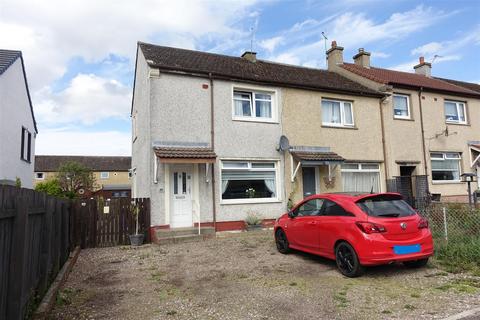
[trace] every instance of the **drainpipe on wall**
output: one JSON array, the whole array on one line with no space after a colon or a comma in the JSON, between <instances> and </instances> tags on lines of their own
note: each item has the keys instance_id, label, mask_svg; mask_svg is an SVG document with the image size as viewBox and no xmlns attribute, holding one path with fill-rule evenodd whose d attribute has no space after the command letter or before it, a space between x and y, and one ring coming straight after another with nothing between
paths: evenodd
<instances>
[{"instance_id":1,"label":"drainpipe on wall","mask_svg":"<svg viewBox=\"0 0 480 320\"><path fill-rule=\"evenodd\" d=\"M381 120L381 133L382 147L384 162L385 173L385 177L386 187L388 188L387 182L389 177L388 172L387 154L386 149L385 131L384 120L383 107L382 105L385 100L388 99L389 95L387 95L380 99L379 103Z\"/></svg>"},{"instance_id":2,"label":"drainpipe on wall","mask_svg":"<svg viewBox=\"0 0 480 320\"><path fill-rule=\"evenodd\" d=\"M210 118L211 124L210 122L211 128L211 147L213 152L214 150L215 135L214 128L214 85L212 75L213 74L209 73L210 85L210 92L211 96L210 103ZM213 221L214 229L216 232L216 207L215 184L215 163L212 163L212 177L211 181L212 193L212 207Z\"/></svg>"},{"instance_id":3,"label":"drainpipe on wall","mask_svg":"<svg viewBox=\"0 0 480 320\"><path fill-rule=\"evenodd\" d=\"M425 141L425 136L423 119L422 100L423 87L420 87L420 89L418 93L419 102L419 106L420 112L419 110L420 118L421 130L422 146L424 162L424 170L426 176L428 171L427 166L427 159Z\"/></svg>"}]
</instances>

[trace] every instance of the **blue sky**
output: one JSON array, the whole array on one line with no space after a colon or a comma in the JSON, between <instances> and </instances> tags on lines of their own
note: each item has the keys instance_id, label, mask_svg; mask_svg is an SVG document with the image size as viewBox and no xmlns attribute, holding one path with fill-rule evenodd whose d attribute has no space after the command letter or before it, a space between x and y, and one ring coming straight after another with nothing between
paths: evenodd
<instances>
[{"instance_id":1,"label":"blue sky","mask_svg":"<svg viewBox=\"0 0 480 320\"><path fill-rule=\"evenodd\" d=\"M422 54L428 62L438 55L433 64L432 75L480 83L480 1L384 1L362 0L310 1L159 1L152 0L120 2L112 0L97 1L63 0L36 1L28 0L3 0L0 5L0 48L23 50L39 131L36 154L69 154L122 155L130 153L130 110L136 45L136 40L237 56L250 48L252 38L258 58L325 69L324 41L320 32L324 31L329 40L335 40L345 48L344 59L349 62L360 46L372 53L372 65L410 72Z\"/></svg>"}]
</instances>

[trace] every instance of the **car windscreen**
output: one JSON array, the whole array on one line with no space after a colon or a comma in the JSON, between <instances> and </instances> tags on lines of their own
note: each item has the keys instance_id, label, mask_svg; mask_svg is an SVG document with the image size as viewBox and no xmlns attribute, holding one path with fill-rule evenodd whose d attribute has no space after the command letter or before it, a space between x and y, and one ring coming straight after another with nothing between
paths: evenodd
<instances>
[{"instance_id":1,"label":"car windscreen","mask_svg":"<svg viewBox=\"0 0 480 320\"><path fill-rule=\"evenodd\" d=\"M396 197L380 196L378 197L371 197L359 200L357 203L357 206L370 216L379 217L400 217L411 216L417 213L403 200Z\"/></svg>"}]
</instances>

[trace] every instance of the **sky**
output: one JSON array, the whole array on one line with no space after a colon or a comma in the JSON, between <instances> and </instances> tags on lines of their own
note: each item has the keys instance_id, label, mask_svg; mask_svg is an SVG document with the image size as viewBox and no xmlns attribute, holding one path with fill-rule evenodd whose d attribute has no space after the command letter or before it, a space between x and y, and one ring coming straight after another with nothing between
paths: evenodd
<instances>
[{"instance_id":1,"label":"sky","mask_svg":"<svg viewBox=\"0 0 480 320\"><path fill-rule=\"evenodd\" d=\"M419 56L425 56L425 61L433 61L432 72L435 76L480 83L480 0L433 1L383 0L276 1L234 0L229 1L183 0L168 1L148 0L126 1L102 0L0 0L0 48L22 50L39 133L36 140L36 154L89 155L131 155L130 111L137 41L238 56L252 48L260 59L317 68L325 68L325 42L322 32L327 36L329 48L332 39L345 48L344 60L349 62L360 47L370 52L373 66L412 72Z\"/></svg>"}]
</instances>

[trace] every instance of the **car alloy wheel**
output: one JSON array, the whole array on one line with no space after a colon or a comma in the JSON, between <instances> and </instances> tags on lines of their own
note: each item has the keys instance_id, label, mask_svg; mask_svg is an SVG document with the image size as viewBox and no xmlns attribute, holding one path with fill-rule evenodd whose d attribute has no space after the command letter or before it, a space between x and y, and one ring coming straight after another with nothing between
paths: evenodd
<instances>
[{"instance_id":1,"label":"car alloy wheel","mask_svg":"<svg viewBox=\"0 0 480 320\"><path fill-rule=\"evenodd\" d=\"M276 232L275 237L277 249L280 253L285 254L289 252L290 252L290 250L288 240L285 233L282 229L278 229Z\"/></svg>"},{"instance_id":2,"label":"car alloy wheel","mask_svg":"<svg viewBox=\"0 0 480 320\"><path fill-rule=\"evenodd\" d=\"M363 272L363 267L361 266L356 253L352 246L346 242L342 242L337 245L335 252L336 256L336 260L337 266L340 272L344 275L348 277L355 277L360 276Z\"/></svg>"}]
</instances>

